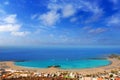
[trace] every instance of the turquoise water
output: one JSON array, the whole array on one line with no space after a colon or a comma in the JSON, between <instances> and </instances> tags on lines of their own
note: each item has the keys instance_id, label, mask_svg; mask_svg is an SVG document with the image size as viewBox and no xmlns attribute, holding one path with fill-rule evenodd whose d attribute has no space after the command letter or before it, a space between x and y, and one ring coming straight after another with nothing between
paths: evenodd
<instances>
[{"instance_id":1,"label":"turquoise water","mask_svg":"<svg viewBox=\"0 0 120 80\"><path fill-rule=\"evenodd\" d=\"M104 66L109 64L111 63L107 60L103 60L100 58L105 58L112 54L119 54L120 56L120 47L92 47L94 48L85 47L81 48L83 47L40 47L36 48L28 47L5 47L1 48L0 46L0 61L26 61L24 62L17 62L14 64L27 67L42 68L47 68L48 66L55 65L60 65L62 69L70 69L77 68L75 69L82 68L90 68ZM97 59L92 59L95 58Z\"/></svg>"},{"instance_id":2,"label":"turquoise water","mask_svg":"<svg viewBox=\"0 0 120 80\"><path fill-rule=\"evenodd\" d=\"M60 65L60 68L63 69L78 69L89 68L93 68L103 66L109 65L110 63L110 61L101 59L90 59L86 60L71 60L73 61L65 60L66 61L62 60L58 60L60 61L56 60L42 61L32 61L18 62L14 63L17 65L26 67L39 68L47 68L48 66L55 65Z\"/></svg>"}]
</instances>

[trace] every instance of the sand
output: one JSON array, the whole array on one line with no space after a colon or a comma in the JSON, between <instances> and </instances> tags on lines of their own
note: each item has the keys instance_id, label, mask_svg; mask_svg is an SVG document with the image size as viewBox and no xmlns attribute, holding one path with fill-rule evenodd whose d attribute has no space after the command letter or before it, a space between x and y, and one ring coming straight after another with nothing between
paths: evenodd
<instances>
[{"instance_id":1,"label":"sand","mask_svg":"<svg viewBox=\"0 0 120 80\"><path fill-rule=\"evenodd\" d=\"M92 68L82 69L70 69L66 70L57 68L29 68L20 66L16 66L13 61L6 61L0 62L0 64L4 64L5 66L9 67L9 69L19 70L23 70L34 71L46 73L54 73L59 71L64 72L64 71L75 72L82 74L90 74L103 73L104 71L109 72L112 70L115 70L120 69L120 60L119 60L115 58L111 59L109 59L111 62L111 64L109 65L96 68Z\"/></svg>"}]
</instances>

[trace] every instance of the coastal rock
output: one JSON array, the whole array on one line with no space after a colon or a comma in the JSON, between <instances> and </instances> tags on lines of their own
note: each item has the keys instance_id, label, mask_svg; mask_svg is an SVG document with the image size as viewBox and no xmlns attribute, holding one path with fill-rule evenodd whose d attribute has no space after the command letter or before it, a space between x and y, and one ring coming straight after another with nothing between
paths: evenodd
<instances>
[{"instance_id":1,"label":"coastal rock","mask_svg":"<svg viewBox=\"0 0 120 80\"><path fill-rule=\"evenodd\" d=\"M62 66L58 65L50 65L52 66L48 66L48 68L60 68Z\"/></svg>"}]
</instances>

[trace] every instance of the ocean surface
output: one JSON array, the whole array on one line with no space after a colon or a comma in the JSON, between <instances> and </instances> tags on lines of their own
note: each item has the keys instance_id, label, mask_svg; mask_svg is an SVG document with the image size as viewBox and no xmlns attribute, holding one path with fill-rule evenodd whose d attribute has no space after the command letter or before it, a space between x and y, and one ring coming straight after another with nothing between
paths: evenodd
<instances>
[{"instance_id":1,"label":"ocean surface","mask_svg":"<svg viewBox=\"0 0 120 80\"><path fill-rule=\"evenodd\" d=\"M64 69L83 68L90 68L104 66L110 64L110 61L109 61L105 59L102 59L107 57L111 54L120 54L120 47L99 47L93 48L87 47L89 48L75 47L38 47L34 48L30 47L0 47L0 60L3 61L9 60L16 61L18 61L14 64L27 67L42 68L47 68L49 66L55 65L59 65L60 67Z\"/></svg>"}]
</instances>

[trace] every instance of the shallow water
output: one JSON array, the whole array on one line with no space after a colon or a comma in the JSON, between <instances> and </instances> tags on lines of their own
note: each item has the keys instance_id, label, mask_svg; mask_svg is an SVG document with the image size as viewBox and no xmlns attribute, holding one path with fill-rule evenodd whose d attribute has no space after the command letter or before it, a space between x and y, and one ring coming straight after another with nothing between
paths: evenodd
<instances>
[{"instance_id":1,"label":"shallow water","mask_svg":"<svg viewBox=\"0 0 120 80\"><path fill-rule=\"evenodd\" d=\"M110 64L110 61L101 59L91 59L87 60L88 59L84 60L71 60L73 61L65 60L66 61L62 60L55 60L41 61L31 61L17 62L14 64L21 66L27 67L38 68L47 68L48 66L59 65L61 69L77 69L90 68L94 68L102 66L105 66Z\"/></svg>"}]
</instances>

